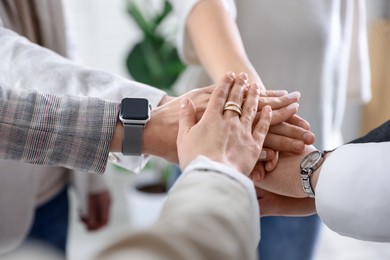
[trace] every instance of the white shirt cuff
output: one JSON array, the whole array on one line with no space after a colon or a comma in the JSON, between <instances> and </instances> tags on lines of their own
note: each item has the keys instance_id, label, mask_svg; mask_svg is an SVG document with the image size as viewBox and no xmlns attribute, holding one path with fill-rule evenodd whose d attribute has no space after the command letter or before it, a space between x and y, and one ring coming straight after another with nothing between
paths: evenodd
<instances>
[{"instance_id":1,"label":"white shirt cuff","mask_svg":"<svg viewBox=\"0 0 390 260\"><path fill-rule=\"evenodd\" d=\"M340 147L333 152L325 161L320 174L316 188L316 206L318 214L326 225L333 230L342 235L364 240L383 242L390 242L390 191L389 187L390 181L390 176L389 172L390 164L389 154L390 146L390 142L384 142L382 143L348 144Z\"/></svg>"}]
</instances>

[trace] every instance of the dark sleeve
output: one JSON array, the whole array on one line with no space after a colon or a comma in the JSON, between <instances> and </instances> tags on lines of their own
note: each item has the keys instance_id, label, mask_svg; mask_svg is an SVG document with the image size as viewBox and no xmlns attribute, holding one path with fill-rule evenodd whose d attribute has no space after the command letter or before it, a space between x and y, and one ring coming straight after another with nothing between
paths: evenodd
<instances>
[{"instance_id":1,"label":"dark sleeve","mask_svg":"<svg viewBox=\"0 0 390 260\"><path fill-rule=\"evenodd\" d=\"M362 143L377 142L381 142L390 141L390 120L377 127L364 136L361 137L351 141L348 143Z\"/></svg>"}]
</instances>

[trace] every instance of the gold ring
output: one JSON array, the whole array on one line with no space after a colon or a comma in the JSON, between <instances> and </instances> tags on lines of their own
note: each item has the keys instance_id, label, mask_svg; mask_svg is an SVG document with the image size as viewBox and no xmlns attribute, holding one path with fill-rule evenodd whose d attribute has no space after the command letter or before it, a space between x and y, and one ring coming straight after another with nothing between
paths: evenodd
<instances>
[{"instance_id":1,"label":"gold ring","mask_svg":"<svg viewBox=\"0 0 390 260\"><path fill-rule=\"evenodd\" d=\"M242 111L241 106L234 102L230 101L226 102L226 103L224 107L224 111L229 110L237 112L241 117Z\"/></svg>"},{"instance_id":2,"label":"gold ring","mask_svg":"<svg viewBox=\"0 0 390 260\"><path fill-rule=\"evenodd\" d=\"M227 103L226 101L224 108L229 107L235 107L242 112L242 109L240 105L232 101L228 101Z\"/></svg>"},{"instance_id":3,"label":"gold ring","mask_svg":"<svg viewBox=\"0 0 390 260\"><path fill-rule=\"evenodd\" d=\"M241 110L234 106L227 106L229 107L226 107L225 106L224 111L229 110L237 112L239 115L240 117L242 113Z\"/></svg>"}]
</instances>

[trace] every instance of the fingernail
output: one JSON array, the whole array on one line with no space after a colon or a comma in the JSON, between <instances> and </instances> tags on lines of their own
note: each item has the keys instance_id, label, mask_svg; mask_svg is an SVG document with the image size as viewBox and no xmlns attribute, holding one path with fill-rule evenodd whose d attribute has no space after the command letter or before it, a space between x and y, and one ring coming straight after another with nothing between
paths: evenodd
<instances>
[{"instance_id":1,"label":"fingernail","mask_svg":"<svg viewBox=\"0 0 390 260\"><path fill-rule=\"evenodd\" d=\"M258 95L262 94L259 92L261 92L259 84L257 82L253 82L250 86L252 88L256 91L257 95Z\"/></svg>"},{"instance_id":2,"label":"fingernail","mask_svg":"<svg viewBox=\"0 0 390 260\"><path fill-rule=\"evenodd\" d=\"M299 103L293 103L288 106L287 107L288 110L295 110L299 108Z\"/></svg>"},{"instance_id":3,"label":"fingernail","mask_svg":"<svg viewBox=\"0 0 390 260\"><path fill-rule=\"evenodd\" d=\"M187 106L188 106L189 102L188 98L185 98L181 100L181 108L183 108Z\"/></svg>"},{"instance_id":4,"label":"fingernail","mask_svg":"<svg viewBox=\"0 0 390 260\"><path fill-rule=\"evenodd\" d=\"M257 82L253 82L252 85L254 89L259 90L260 88L259 84Z\"/></svg>"},{"instance_id":5,"label":"fingernail","mask_svg":"<svg viewBox=\"0 0 390 260\"><path fill-rule=\"evenodd\" d=\"M272 111L271 107L267 105L267 106L264 107L263 110L269 113L273 112Z\"/></svg>"},{"instance_id":6,"label":"fingernail","mask_svg":"<svg viewBox=\"0 0 390 260\"><path fill-rule=\"evenodd\" d=\"M226 75L230 80L234 80L235 78L235 73L231 71L226 74Z\"/></svg>"},{"instance_id":7,"label":"fingernail","mask_svg":"<svg viewBox=\"0 0 390 260\"><path fill-rule=\"evenodd\" d=\"M311 144L313 143L315 138L314 134L310 132L311 133L305 133L303 136L303 138L306 144Z\"/></svg>"},{"instance_id":8,"label":"fingernail","mask_svg":"<svg viewBox=\"0 0 390 260\"><path fill-rule=\"evenodd\" d=\"M288 94L289 93L285 90L274 90L273 93L275 96L283 96Z\"/></svg>"},{"instance_id":9,"label":"fingernail","mask_svg":"<svg viewBox=\"0 0 390 260\"><path fill-rule=\"evenodd\" d=\"M292 144L293 149L298 152L302 151L304 148L304 143L301 141L300 141L296 140L298 141L293 141Z\"/></svg>"},{"instance_id":10,"label":"fingernail","mask_svg":"<svg viewBox=\"0 0 390 260\"><path fill-rule=\"evenodd\" d=\"M290 99L299 99L301 96L300 92L296 91L295 90L294 92L287 94L287 98Z\"/></svg>"},{"instance_id":11,"label":"fingernail","mask_svg":"<svg viewBox=\"0 0 390 260\"><path fill-rule=\"evenodd\" d=\"M248 75L246 73L242 72L239 74L239 77L243 79L244 80L248 80Z\"/></svg>"},{"instance_id":12,"label":"fingernail","mask_svg":"<svg viewBox=\"0 0 390 260\"><path fill-rule=\"evenodd\" d=\"M267 152L264 150L262 150L259 157L259 160L263 160L267 158Z\"/></svg>"}]
</instances>

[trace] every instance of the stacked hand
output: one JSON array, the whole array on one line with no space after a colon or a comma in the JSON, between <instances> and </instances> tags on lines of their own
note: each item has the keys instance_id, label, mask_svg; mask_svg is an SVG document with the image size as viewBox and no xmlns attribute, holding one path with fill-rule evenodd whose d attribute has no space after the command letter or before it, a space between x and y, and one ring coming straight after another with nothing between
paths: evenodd
<instances>
[{"instance_id":1,"label":"stacked hand","mask_svg":"<svg viewBox=\"0 0 390 260\"><path fill-rule=\"evenodd\" d=\"M185 97L182 99L177 143L180 166L183 169L193 160L199 155L203 155L215 161L223 163L234 168L249 176L260 155L265 137L268 131L272 118L271 108L268 106L263 107L258 121L254 123L257 114L260 90L256 85L252 85L247 92L245 77L241 76L236 79L233 74L228 74L218 83L212 94L208 105L201 119L197 122L195 113L196 109L191 100Z\"/></svg>"},{"instance_id":2,"label":"stacked hand","mask_svg":"<svg viewBox=\"0 0 390 260\"><path fill-rule=\"evenodd\" d=\"M186 167L197 155L204 155L214 160L230 165L253 179L257 188L262 215L305 215L314 213L314 201L306 197L301 188L299 162L309 152L315 148L310 146L314 141L314 136L309 130L309 124L303 119L296 115L300 96L298 92L289 93L282 91L261 91L267 96L260 96L260 89L257 83L248 84L246 74L242 73L238 76L230 73L223 77L216 85L194 90L178 98L167 97L163 99L159 106L153 110L151 120L145 129L144 152L159 156L176 163L180 163L181 168ZM181 117L178 123L178 113ZM177 151L175 145L177 139ZM230 105L228 109L224 107Z\"/></svg>"},{"instance_id":3,"label":"stacked hand","mask_svg":"<svg viewBox=\"0 0 390 260\"><path fill-rule=\"evenodd\" d=\"M263 108L270 105L272 111L272 119L269 131L264 142L264 149L262 153L262 160L268 160L270 165L269 170L276 163L275 151L282 151L295 153L299 153L303 151L305 144L312 144L314 141L314 135L308 130L309 126L307 122L296 115L298 108L299 93L294 93L288 94L284 92L266 91L270 96L265 97L258 96L257 108L258 112L254 121L256 123ZM164 98L158 107L152 111L152 117L145 129L143 143L143 150L145 154L151 154L162 157L174 163L178 163L178 156L176 152L176 139L178 131L178 117L181 100L190 99L195 108L196 118L196 123L200 120L207 106L212 93L223 81L223 80L213 86L196 89L189 92L177 98L169 97ZM246 94L245 90L249 87L245 74L240 74L239 79L245 87L244 87L242 100ZM258 89L258 85L254 83L250 85L250 89Z\"/></svg>"}]
</instances>

